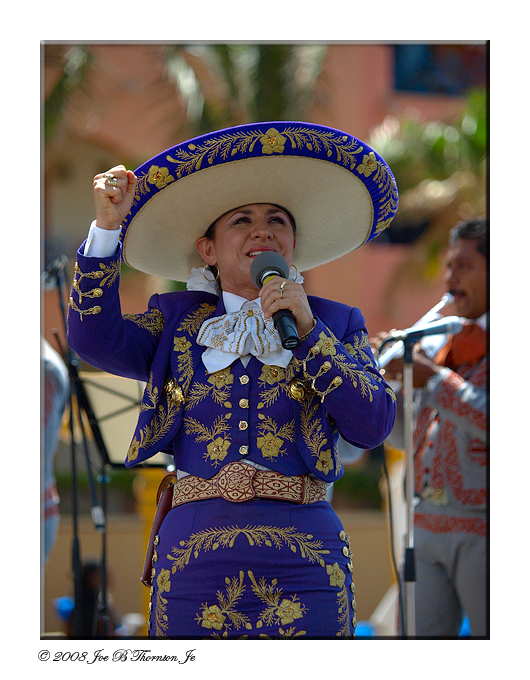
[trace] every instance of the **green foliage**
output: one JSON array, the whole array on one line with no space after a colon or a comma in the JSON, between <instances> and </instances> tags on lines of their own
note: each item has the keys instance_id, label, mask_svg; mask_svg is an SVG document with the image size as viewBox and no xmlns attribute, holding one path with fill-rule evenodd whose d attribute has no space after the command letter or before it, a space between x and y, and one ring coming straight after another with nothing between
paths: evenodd
<instances>
[{"instance_id":1,"label":"green foliage","mask_svg":"<svg viewBox=\"0 0 530 680\"><path fill-rule=\"evenodd\" d=\"M105 482L106 486L105 492L107 497L109 512L134 512L135 506L135 497L133 488L136 472L124 469L112 468L106 472L106 480L99 475L94 475L96 493L100 502L102 495L101 485ZM65 514L72 512L72 477L70 471L57 471L55 475L57 488L60 499L60 513ZM80 471L77 476L78 507L79 511L84 513L89 512L92 502L90 483L87 473Z\"/></svg>"},{"instance_id":2,"label":"green foliage","mask_svg":"<svg viewBox=\"0 0 530 680\"><path fill-rule=\"evenodd\" d=\"M181 45L171 46L166 53L168 72L172 74L181 92L185 72L189 100L202 101L200 110L193 106L194 114L189 121L197 134L252 121L301 119L306 117L315 95L315 84L320 73L326 51L326 45L281 44L210 44L187 47ZM217 94L213 95L208 87L208 78L197 68L198 64L207 64L207 75L213 75Z\"/></svg>"},{"instance_id":3,"label":"green foliage","mask_svg":"<svg viewBox=\"0 0 530 680\"><path fill-rule=\"evenodd\" d=\"M451 124L440 121L424 121L412 116L405 117L400 120L389 116L374 132L369 142L388 162L396 178L401 193L414 188L426 179L443 181L458 171L470 171L479 176L483 176L485 172L487 145L486 93L482 88L468 92L465 110L458 120Z\"/></svg>"},{"instance_id":4,"label":"green foliage","mask_svg":"<svg viewBox=\"0 0 530 680\"><path fill-rule=\"evenodd\" d=\"M125 469L113 469L107 472L107 483L109 487L120 489L128 492L133 490L132 489L136 473ZM71 483L71 473L68 471L57 471L55 474L57 487L67 488ZM87 473L79 473L78 478L78 485L82 488L88 488L89 482ZM99 476L97 482L101 483Z\"/></svg>"}]
</instances>

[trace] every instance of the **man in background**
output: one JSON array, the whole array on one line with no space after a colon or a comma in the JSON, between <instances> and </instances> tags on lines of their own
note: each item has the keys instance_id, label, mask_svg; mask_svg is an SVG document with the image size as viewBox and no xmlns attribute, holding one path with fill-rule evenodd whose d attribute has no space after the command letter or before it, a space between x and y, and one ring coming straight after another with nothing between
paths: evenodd
<instances>
[{"instance_id":1,"label":"man in background","mask_svg":"<svg viewBox=\"0 0 530 680\"><path fill-rule=\"evenodd\" d=\"M451 232L445 265L447 290L454 296L457 315L464 318L464 330L449 339L432 361L421 349L414 353L413 375L415 391L414 484L417 503L414 515L414 549L416 561L415 599L416 603L416 636L421 637L458 637L464 617L468 616L472 637L487 637L487 562L488 506L487 477L489 462L486 441L486 392L488 361L487 351L488 299L487 273L488 245L486 219L480 218L460 223ZM393 360L386 368L385 379L391 380L403 372L402 360ZM398 426L388 440L396 445L400 433Z\"/></svg>"}]
</instances>

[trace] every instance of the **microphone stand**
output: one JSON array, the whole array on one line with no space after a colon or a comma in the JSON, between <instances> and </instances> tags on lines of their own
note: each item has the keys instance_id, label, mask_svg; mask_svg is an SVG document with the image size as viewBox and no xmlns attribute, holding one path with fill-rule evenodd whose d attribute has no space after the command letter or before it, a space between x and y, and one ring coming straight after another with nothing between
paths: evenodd
<instances>
[{"instance_id":1,"label":"microphone stand","mask_svg":"<svg viewBox=\"0 0 530 680\"><path fill-rule=\"evenodd\" d=\"M74 586L73 638L82 638L83 621L81 573L82 569L79 536L79 515L77 481L78 477L76 455L77 445L74 424L74 411L73 396L76 396L77 413L83 442L83 448L92 499L91 517L96 530L102 534L102 556L100 564L101 578L101 588L96 620L93 627L92 637L108 638L107 573L106 563L107 555L107 537L106 522L107 496L104 488L108 478L105 472L109 457L100 430L78 371L79 360L75 359L69 347L63 348L55 328L54 335L68 370L70 378L69 404L70 412L69 424L71 439L72 501L72 522L73 534L71 555ZM102 504L98 503L97 496L88 448L88 439L85 430L83 414L86 415L102 462L99 480L102 484ZM66 282L62 277L67 259L63 257L60 264L52 263L46 270L47 280L53 282L57 289L65 336L67 330L66 311L62 292Z\"/></svg>"},{"instance_id":2,"label":"microphone stand","mask_svg":"<svg viewBox=\"0 0 530 680\"><path fill-rule=\"evenodd\" d=\"M406 599L404 631L407 637L415 637L415 580L414 529L414 510L415 506L414 489L414 458L413 441L414 425L413 402L413 346L426 335L449 334L459 333L462 328L462 320L457 317L446 317L444 321L431 323L422 328L418 324L407 330L392 334L381 344L378 357L382 357L382 349L386 343L395 340L397 335L402 343L404 348L403 361L403 404L404 438L406 457L406 470L405 487L407 510L407 526L404 568L405 595ZM393 347L385 355L394 357ZM384 363L378 361L379 368Z\"/></svg>"},{"instance_id":3,"label":"microphone stand","mask_svg":"<svg viewBox=\"0 0 530 680\"><path fill-rule=\"evenodd\" d=\"M412 353L413 347L417 340L404 339L403 373L403 398L404 436L406 460L405 490L407 511L405 556L403 577L405 585L405 637L415 637L415 580L414 527L414 464L413 441L414 424L413 415L413 360Z\"/></svg>"},{"instance_id":4,"label":"microphone stand","mask_svg":"<svg viewBox=\"0 0 530 680\"><path fill-rule=\"evenodd\" d=\"M404 618L403 633L405 637L414 637L416 628L415 623L415 580L414 527L414 459L413 442L414 424L413 401L414 394L413 387L413 347L418 341L418 337L411 335L403 339L403 406L404 440L406 459L405 484L405 492L407 512L406 525L406 542L404 554L403 577L404 584L403 597L405 603L403 616ZM384 345L395 340L390 336L380 345L379 354L381 356Z\"/></svg>"}]
</instances>

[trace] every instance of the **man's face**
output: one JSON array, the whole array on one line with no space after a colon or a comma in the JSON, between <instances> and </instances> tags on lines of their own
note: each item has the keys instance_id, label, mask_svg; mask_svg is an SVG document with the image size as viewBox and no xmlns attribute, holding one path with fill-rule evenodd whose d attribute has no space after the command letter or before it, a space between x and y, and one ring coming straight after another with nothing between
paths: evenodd
<instances>
[{"instance_id":1,"label":"man's face","mask_svg":"<svg viewBox=\"0 0 530 680\"><path fill-rule=\"evenodd\" d=\"M445 265L446 271L444 279L447 285L447 290L454 295L457 314L468 319L477 319L488 310L487 289L487 273L486 258L476 250L477 240L458 239L448 250Z\"/></svg>"}]
</instances>

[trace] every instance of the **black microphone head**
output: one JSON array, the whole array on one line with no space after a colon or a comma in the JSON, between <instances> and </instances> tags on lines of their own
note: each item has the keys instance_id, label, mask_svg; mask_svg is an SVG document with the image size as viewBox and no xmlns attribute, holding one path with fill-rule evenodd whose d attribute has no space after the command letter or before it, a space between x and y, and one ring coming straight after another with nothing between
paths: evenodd
<instances>
[{"instance_id":1,"label":"black microphone head","mask_svg":"<svg viewBox=\"0 0 530 680\"><path fill-rule=\"evenodd\" d=\"M289 272L289 268L284 258L278 253L274 251L265 251L255 257L252 263L250 272L252 280L258 288L262 287L267 275L280 276L284 278L288 278Z\"/></svg>"}]
</instances>

